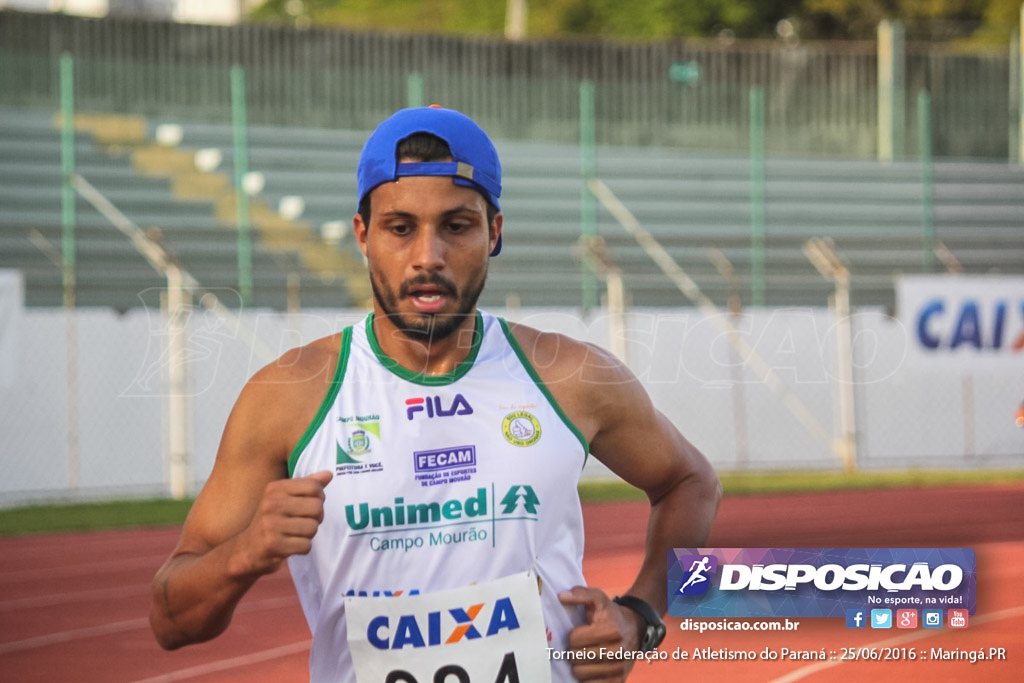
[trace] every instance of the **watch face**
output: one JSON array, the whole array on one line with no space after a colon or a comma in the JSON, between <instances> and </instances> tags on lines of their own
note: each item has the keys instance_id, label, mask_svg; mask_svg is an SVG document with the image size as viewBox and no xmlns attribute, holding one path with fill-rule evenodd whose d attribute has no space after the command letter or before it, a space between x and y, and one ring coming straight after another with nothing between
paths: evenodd
<instances>
[{"instance_id":1,"label":"watch face","mask_svg":"<svg viewBox=\"0 0 1024 683\"><path fill-rule=\"evenodd\" d=\"M645 649L650 650L656 648L663 640L666 634L666 628L663 622L658 624L648 626L647 635L645 638Z\"/></svg>"},{"instance_id":2,"label":"watch face","mask_svg":"<svg viewBox=\"0 0 1024 683\"><path fill-rule=\"evenodd\" d=\"M658 613L647 603L637 598L630 596L617 596L613 601L635 612L647 623L639 646L641 651L651 651L660 644L666 635L666 626Z\"/></svg>"},{"instance_id":3,"label":"watch face","mask_svg":"<svg viewBox=\"0 0 1024 683\"><path fill-rule=\"evenodd\" d=\"M645 630L643 638L640 644L640 649L645 652L653 649L660 645L666 634L666 629L663 623L657 624L648 624Z\"/></svg>"},{"instance_id":4,"label":"watch face","mask_svg":"<svg viewBox=\"0 0 1024 683\"><path fill-rule=\"evenodd\" d=\"M658 643L655 642L656 636L656 628L652 625L648 625L641 645L641 651L648 651L656 647Z\"/></svg>"}]
</instances>

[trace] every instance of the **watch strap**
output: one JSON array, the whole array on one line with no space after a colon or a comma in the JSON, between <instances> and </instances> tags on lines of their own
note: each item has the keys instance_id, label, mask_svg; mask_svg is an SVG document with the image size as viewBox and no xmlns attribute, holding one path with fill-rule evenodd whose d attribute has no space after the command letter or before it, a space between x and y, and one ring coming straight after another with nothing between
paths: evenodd
<instances>
[{"instance_id":1,"label":"watch strap","mask_svg":"<svg viewBox=\"0 0 1024 683\"><path fill-rule=\"evenodd\" d=\"M666 635L666 626L660 615L650 604L639 598L627 595L613 597L614 602L636 613L646 622L647 626L640 643L640 651L646 652L652 650L660 644Z\"/></svg>"}]
</instances>

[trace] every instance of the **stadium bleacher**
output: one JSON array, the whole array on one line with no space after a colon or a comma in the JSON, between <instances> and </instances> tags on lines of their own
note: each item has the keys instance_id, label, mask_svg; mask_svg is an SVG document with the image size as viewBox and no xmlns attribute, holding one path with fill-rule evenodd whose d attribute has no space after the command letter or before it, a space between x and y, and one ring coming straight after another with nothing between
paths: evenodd
<instances>
[{"instance_id":1,"label":"stadium bleacher","mask_svg":"<svg viewBox=\"0 0 1024 683\"><path fill-rule=\"evenodd\" d=\"M924 233L929 207L935 236L944 249L934 269L959 268L968 273L1024 273L1024 168L1003 163L938 160L932 165L932 203L926 202L921 163L768 158L764 166L765 304L771 306L823 306L833 288L804 257L801 246L811 237L828 237L851 272L853 305L893 305L893 276L926 269ZM135 223L163 245L205 288L238 289L232 131L229 125L180 121L140 121L94 116L76 120L76 170ZM248 168L257 182L250 200L253 229L253 306L283 309L296 282L303 307L364 306L368 297L361 257L347 233L355 204L355 165L366 132L255 126L248 130ZM725 304L730 285L708 256L714 248L734 265L747 304L751 285L751 164L746 157L685 154L665 149L600 147L597 151L597 174L715 302ZM482 305L580 306L582 275L578 246L582 186L579 149L573 146L497 140L504 167L505 250L493 263ZM59 121L52 111L0 108L0 267L24 271L28 306L60 306L61 179ZM163 280L108 221L79 196L76 217L77 305L127 308L158 303ZM614 265L621 270L632 306L685 306L690 304L610 215L599 206L596 228Z\"/></svg>"}]
</instances>

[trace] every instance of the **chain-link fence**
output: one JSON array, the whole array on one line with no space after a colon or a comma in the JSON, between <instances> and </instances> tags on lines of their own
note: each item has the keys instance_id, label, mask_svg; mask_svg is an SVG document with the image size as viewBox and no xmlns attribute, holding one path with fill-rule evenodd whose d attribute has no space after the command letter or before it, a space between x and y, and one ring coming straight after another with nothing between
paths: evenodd
<instances>
[{"instance_id":1,"label":"chain-link fence","mask_svg":"<svg viewBox=\"0 0 1024 683\"><path fill-rule=\"evenodd\" d=\"M0 10L0 104L55 107L59 89L57 64L63 54L75 59L80 76L75 92L83 109L111 113L230 122L231 68L247 72L250 123L367 130L400 106L436 102L471 113L493 136L572 143L579 137L579 84L587 81L596 87L597 142L731 152L746 152L749 92L753 87L764 91L767 151L782 154L874 159L877 152L881 101L893 104L888 116L894 158L918 156L917 92L932 93L935 155L1015 160L1019 150L1020 89L1019 46L957 48L939 43L906 43L899 38L887 52L898 67L889 82L882 78L882 46L872 42L673 41L637 44L545 40L517 42L451 37L392 35L320 29L302 31L269 25L201 26L115 18L98 21L59 15L31 15Z\"/></svg>"}]
</instances>

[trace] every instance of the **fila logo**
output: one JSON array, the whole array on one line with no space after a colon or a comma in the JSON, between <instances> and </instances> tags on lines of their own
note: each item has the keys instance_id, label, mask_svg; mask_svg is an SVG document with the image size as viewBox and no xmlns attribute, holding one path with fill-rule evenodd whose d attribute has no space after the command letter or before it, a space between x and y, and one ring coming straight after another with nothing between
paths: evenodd
<instances>
[{"instance_id":1,"label":"fila logo","mask_svg":"<svg viewBox=\"0 0 1024 683\"><path fill-rule=\"evenodd\" d=\"M497 599L490 614L483 634L474 622L484 610L486 603L479 603L466 608L456 607L447 610L447 614L438 610L427 613L425 625L413 614L401 615L392 629L391 621L387 615L376 616L367 625L367 641L380 650L399 650L405 647L418 648L443 644L449 645L465 640L471 640L493 636L503 630L511 631L521 628L510 597Z\"/></svg>"},{"instance_id":2,"label":"fila logo","mask_svg":"<svg viewBox=\"0 0 1024 683\"><path fill-rule=\"evenodd\" d=\"M405 403L407 407L407 417L411 422L418 413L425 413L428 418L473 414L473 409L465 397L460 394L456 394L449 407L444 407L440 396L424 397L417 397L406 399Z\"/></svg>"}]
</instances>

